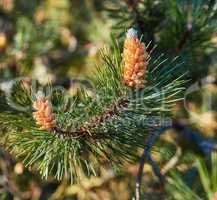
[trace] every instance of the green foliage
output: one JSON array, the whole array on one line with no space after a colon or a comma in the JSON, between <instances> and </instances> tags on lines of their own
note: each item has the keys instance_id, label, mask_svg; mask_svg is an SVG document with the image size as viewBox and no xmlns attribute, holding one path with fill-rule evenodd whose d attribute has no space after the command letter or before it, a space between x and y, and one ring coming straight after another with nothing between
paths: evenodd
<instances>
[{"instance_id":1,"label":"green foliage","mask_svg":"<svg viewBox=\"0 0 217 200\"><path fill-rule=\"evenodd\" d=\"M150 1L148 0L139 2L134 6L130 6L130 2L128 5L126 2L122 1L113 0L111 1L107 1L106 8L108 15L111 19L114 19L114 24L112 28L116 34L120 37L123 37L124 35L125 30L133 26L134 27L138 29L143 36L145 41L153 41L153 34L157 31L159 30L158 27L161 23L165 16L164 17L165 7L165 2L161 1L154 0Z\"/></svg>"},{"instance_id":2,"label":"green foliage","mask_svg":"<svg viewBox=\"0 0 217 200\"><path fill-rule=\"evenodd\" d=\"M56 29L58 28L56 24L49 23L39 24L35 23L37 22L33 22L28 18L24 17L20 17L19 20L16 25L17 30L17 34L15 35L14 48L15 51L20 52L24 51L28 56L32 58L32 55L38 56L42 55L46 53L53 48L54 48L51 44L60 37Z\"/></svg>"},{"instance_id":3,"label":"green foliage","mask_svg":"<svg viewBox=\"0 0 217 200\"><path fill-rule=\"evenodd\" d=\"M79 174L91 175L92 174L97 174L98 168L105 162L110 164L115 168L120 168L124 161L133 162L137 160L137 152L138 148L144 148L146 137L150 128L149 123L153 126L153 120L158 125L160 117L169 115L171 107L176 102L181 99L181 93L184 89L183 73L179 72L181 63L178 58L171 61L165 60L162 56L155 60L151 60L147 72L147 81L142 89L127 88L123 83L121 49L117 43L115 42L112 48L102 50L101 55L104 62L104 66L99 66L94 78L90 79L93 88L91 93L81 89L79 97L69 97L69 104L64 105L65 109L55 109L55 115L59 129L69 133L69 138L59 137L54 130L48 131L42 131L36 126L29 110L27 112L11 111L1 113L0 118L1 123L7 119L7 125L11 127L8 133L7 144L9 150L22 159L26 166L30 168L36 168L46 179L49 175L53 175L59 180L66 176L75 181L80 177ZM34 100L34 91L32 87L30 95L28 90L24 90L19 84L15 84L12 88L12 95L10 100L23 106L25 99L27 104ZM51 99L61 106L65 103L62 98L61 94L53 93L51 88L49 94ZM83 126L89 131L83 136L73 137L72 132L78 132ZM31 97L30 102L28 97Z\"/></svg>"},{"instance_id":4,"label":"green foliage","mask_svg":"<svg viewBox=\"0 0 217 200\"><path fill-rule=\"evenodd\" d=\"M154 129L164 125L164 118L171 115L170 111L175 105L178 110L175 121L180 113L187 110L176 104L183 96L185 74L188 70L189 84L207 75L208 71L213 71L213 64L216 58L217 5L215 0L110 0L106 1L98 0L48 0L16 1L0 0L0 33L5 33L7 37L6 48L0 49L0 87L4 92L0 90L0 124L1 144L31 170L40 172L41 176L47 179L52 176L59 180L66 178L74 182L80 180L83 176L102 175L102 167L107 169L111 166L116 170L121 170L124 164L138 162L138 156L141 149L146 147L147 137ZM197 170L193 169L181 174L173 173L168 179L167 190L172 199L211 199L217 187L216 162L216 155L212 154L212 170L204 164L203 160L198 160ZM142 41L149 42L148 50L154 52L148 66L145 87L140 89L128 88L123 84L122 69L122 45L125 38L125 32L130 26L137 29ZM32 116L34 110L32 105L36 98L37 91L42 91L49 99L53 106L58 129L48 131L40 130ZM160 167L175 154L173 135L169 142L157 143L152 150L161 153L156 155ZM211 91L207 88L194 92L185 99L193 111L200 111L196 107L203 102L200 96L205 96ZM183 155L178 159L179 166L188 167L186 163L192 163L196 158L188 151L190 146L194 148L187 140L186 146L181 144ZM160 195L159 199L164 199L159 192L151 189L153 182L148 174L144 189L144 198L153 199ZM37 78L30 83L17 79L10 88L13 79L22 75ZM110 48L104 48L97 54L99 48L110 41L109 35L114 35L118 42L112 40ZM97 61L97 69L93 76L88 74ZM3 3L9 4L12 2L13 8L8 10L4 8ZM124 175L127 180L133 184L132 177L126 175L127 165ZM47 81L40 80L40 78L49 79L51 78L51 85L46 85ZM119 200L119 191L115 184L114 190ZM76 78L87 74L88 80ZM96 193L95 188L91 188L91 192ZM81 134L83 127L87 132ZM62 85L68 89L63 91ZM123 178L122 182L129 183Z\"/></svg>"},{"instance_id":5,"label":"green foliage","mask_svg":"<svg viewBox=\"0 0 217 200\"><path fill-rule=\"evenodd\" d=\"M157 44L158 48L161 52L165 52L168 57L172 57L179 55L188 67L190 79L194 80L202 77L208 73L211 62L211 57L214 52L216 52L216 47L211 40L214 36L217 30L216 21L217 17L216 10L216 1L205 1L201 0L197 1L189 0L170 0L160 1L154 0L150 1L148 0L140 1L133 7L127 2L113 0L108 2L107 9L108 15L113 21L113 32L121 37L124 35L125 30L134 25L143 35L143 41L152 41L153 45ZM136 1L128 1L131 2L138 2Z\"/></svg>"}]
</instances>

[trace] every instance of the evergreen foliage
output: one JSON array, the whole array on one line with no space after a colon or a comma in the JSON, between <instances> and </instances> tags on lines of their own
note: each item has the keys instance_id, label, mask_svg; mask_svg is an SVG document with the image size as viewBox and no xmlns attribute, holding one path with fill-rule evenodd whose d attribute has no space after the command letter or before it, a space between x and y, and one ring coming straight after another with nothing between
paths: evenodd
<instances>
[{"instance_id":1,"label":"evergreen foliage","mask_svg":"<svg viewBox=\"0 0 217 200\"><path fill-rule=\"evenodd\" d=\"M143 36L143 41L152 41L153 45L157 44L160 52L166 53L168 57L172 56L173 57L179 55L188 67L190 77L192 81L197 80L209 72L208 65L211 64L210 56L214 53L216 48L211 39L215 36L217 26L216 25L216 21L217 17L216 12L216 5L215 1L203 0L192 1L184 0L171 0L161 1L155 0L135 1L137 0L129 1L118 1L114 0L112 1L108 1L107 7L108 16L114 21L113 26L114 33L123 38L125 30L130 27L133 26L137 28ZM199 64L203 62L203 65Z\"/></svg>"},{"instance_id":2,"label":"evergreen foliage","mask_svg":"<svg viewBox=\"0 0 217 200\"><path fill-rule=\"evenodd\" d=\"M144 87L139 89L127 87L123 83L121 49L115 41L111 49L102 49L101 56L104 62L104 66L99 66L92 81L94 91L92 96L82 89L78 97L69 97L69 101L67 107L63 109L65 101L58 101L62 94L53 93L51 86L50 96L50 100L56 100L59 104L59 109L55 110L55 115L57 122L57 128L50 131L43 131L38 129L32 117L31 104L34 100L34 94L32 89L28 90L22 87L23 82L19 81L14 84L11 89L11 95L7 98L16 105L25 106L29 105L27 112L12 110L14 111L6 111L1 113L1 123L7 122L9 130L6 143L10 151L21 158L27 166L31 168L36 167L43 177L47 178L52 173L59 181L65 176L70 176L72 180L76 179L81 172L88 175L97 173L97 168L101 165L102 161L106 161L116 168L120 166L125 161L132 162L136 160L138 148L144 148L146 135L148 135L149 125L150 121L154 121L156 127L160 125L156 121L163 116L168 116L170 110L174 103L181 99L181 93L184 88L183 74L181 72L179 59L177 58L172 61L167 61L162 57L156 60L151 60L147 70L147 78Z\"/></svg>"},{"instance_id":3,"label":"evergreen foliage","mask_svg":"<svg viewBox=\"0 0 217 200\"><path fill-rule=\"evenodd\" d=\"M29 191L23 196L34 199L64 200L69 198L82 200L129 199L135 196L137 200L143 199L206 199L213 200L217 198L216 189L216 152L211 155L211 151L216 150L216 93L217 13L217 0L63 0L59 1L55 0L0 0L0 174L0 194L0 199L6 199L12 196L19 199L21 193L13 188L14 177L20 179L17 185ZM131 27L135 28L131 35L139 35L136 45L126 45L126 31ZM43 178L38 185L42 193L38 197L34 197L35 186L26 187L26 182L31 184L36 180L32 172L40 175L37 179ZM55 185L51 197L43 197L46 183ZM21 168L22 174L16 172L16 163L27 166L27 170ZM135 48L142 50L144 41L146 48L136 56ZM128 69L137 65L137 70ZM41 100L41 105L34 105ZM186 96L183 103L183 92ZM125 51L128 47L131 51ZM11 156L16 158L16 162Z\"/></svg>"}]
</instances>

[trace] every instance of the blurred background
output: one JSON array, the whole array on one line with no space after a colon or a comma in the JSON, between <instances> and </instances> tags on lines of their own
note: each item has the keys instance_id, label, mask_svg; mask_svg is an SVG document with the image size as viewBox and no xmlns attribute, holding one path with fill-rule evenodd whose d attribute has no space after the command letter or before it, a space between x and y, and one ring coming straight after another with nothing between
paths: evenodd
<instances>
[{"instance_id":1,"label":"blurred background","mask_svg":"<svg viewBox=\"0 0 217 200\"><path fill-rule=\"evenodd\" d=\"M133 26L143 35L142 39L147 43L151 42L152 47L157 46L153 56L157 58L162 52L170 59L179 56L183 61L183 71L187 72L187 78L185 100L180 102L173 109L174 118L177 123L176 127L167 131L158 143L154 152L153 156L161 168L161 172L167 176L166 186L162 189L150 166L146 164L144 170L144 178L142 187L143 199L174 199L187 200L202 199L217 200L217 182L217 161L215 153L211 153L212 147L216 150L217 117L216 119L217 101L216 73L217 69L217 5L215 0L84 0L0 0L0 93L8 92L10 80L19 77L25 77L27 87L31 79L37 80L41 85L53 84L65 87L71 95L75 94L79 86L74 80L78 78L87 77L94 69L96 65L100 65L99 49L111 43L111 36L116 37L121 45L124 40L124 35L127 29ZM125 200L132 199L134 195L135 182L138 165L125 164L123 171L116 173L111 169L102 167L101 177L83 178L80 183L70 184L67 179L59 182L52 177L44 181L36 172L27 170L18 160L3 149L4 142L0 141L1 145L0 154L0 200L16 199L51 200ZM5 128L0 125L1 131ZM200 141L207 141L201 144Z\"/></svg>"}]
</instances>

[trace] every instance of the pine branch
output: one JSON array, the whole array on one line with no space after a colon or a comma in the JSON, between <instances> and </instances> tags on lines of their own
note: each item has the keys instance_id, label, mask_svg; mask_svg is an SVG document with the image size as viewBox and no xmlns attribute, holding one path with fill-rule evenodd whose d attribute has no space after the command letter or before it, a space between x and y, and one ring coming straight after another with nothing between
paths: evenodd
<instances>
[{"instance_id":1,"label":"pine branch","mask_svg":"<svg viewBox=\"0 0 217 200\"><path fill-rule=\"evenodd\" d=\"M111 104L111 106L98 116L94 117L94 119L91 119L90 122L85 122L85 124L80 127L79 130L71 132L69 131L65 131L58 127L56 127L52 129L53 133L63 137L63 138L74 139L85 136L90 137L94 139L100 139L100 137L100 136L95 135L95 133L91 133L91 129L98 127L110 118L117 117L119 114L120 109L121 109L127 105L128 101L124 99L120 99ZM102 139L105 139L105 137L103 137Z\"/></svg>"},{"instance_id":2,"label":"pine branch","mask_svg":"<svg viewBox=\"0 0 217 200\"><path fill-rule=\"evenodd\" d=\"M8 128L6 131L8 148L12 153L21 158L26 166L30 168L35 168L41 173L42 177L47 178L50 174L60 180L65 176L69 176L71 181L76 181L81 173L88 176L92 174L96 175L96 172L99 166L106 161L118 170L121 167L123 162L136 162L138 159L137 149L145 147L144 141L148 134L150 120L157 118L162 114L166 116L170 114L170 110L174 103L182 99L181 96L185 83L180 66L181 64L178 58L171 60L167 60L162 56L156 59L152 58L147 60L148 56L148 51L138 38L134 44L141 52L137 56L141 63L136 65L132 64L138 60L128 63L132 68L137 67L139 75L129 76L122 75L129 72L124 67L121 53L122 49L115 40L110 49L103 49L100 53L105 65L99 67L92 80L91 95L82 88L76 96L70 97L65 103L63 97L64 93L55 93L50 86L48 95L40 98L35 93L39 87L41 92L43 90L37 83L34 90L30 83L30 88L21 87L23 81L19 81L12 86L7 100L18 106L27 106L27 110L23 112L19 112L13 109L11 110L9 105L3 104L7 111L0 114L0 121L7 124ZM52 109L55 104L59 108L56 110ZM149 162L154 163L150 157ZM141 70L138 66L144 67ZM158 171L157 166L154 170ZM122 55L129 56L126 53Z\"/></svg>"}]
</instances>

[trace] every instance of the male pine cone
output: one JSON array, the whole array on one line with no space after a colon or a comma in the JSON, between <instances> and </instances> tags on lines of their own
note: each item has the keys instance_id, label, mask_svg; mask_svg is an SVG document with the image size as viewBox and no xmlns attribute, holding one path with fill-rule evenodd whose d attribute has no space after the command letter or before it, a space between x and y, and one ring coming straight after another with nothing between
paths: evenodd
<instances>
[{"instance_id":1,"label":"male pine cone","mask_svg":"<svg viewBox=\"0 0 217 200\"><path fill-rule=\"evenodd\" d=\"M33 107L36 111L33 113L33 117L36 121L36 124L40 126L40 129L44 130L48 130L54 128L56 125L55 117L54 116L52 106L48 99L47 98L43 96L39 96L35 102L33 103Z\"/></svg>"},{"instance_id":2,"label":"male pine cone","mask_svg":"<svg viewBox=\"0 0 217 200\"><path fill-rule=\"evenodd\" d=\"M0 52L5 50L5 49L7 46L7 38L5 34L6 33L1 33L0 31Z\"/></svg>"},{"instance_id":3,"label":"male pine cone","mask_svg":"<svg viewBox=\"0 0 217 200\"><path fill-rule=\"evenodd\" d=\"M150 56L146 51L145 46L145 44L141 42L138 38L137 31L132 28L128 30L126 39L125 40L124 44L123 59L124 65L123 70L123 74L124 82L127 86L139 88L143 87L145 82L146 69L148 64L148 60Z\"/></svg>"}]
</instances>

